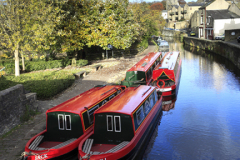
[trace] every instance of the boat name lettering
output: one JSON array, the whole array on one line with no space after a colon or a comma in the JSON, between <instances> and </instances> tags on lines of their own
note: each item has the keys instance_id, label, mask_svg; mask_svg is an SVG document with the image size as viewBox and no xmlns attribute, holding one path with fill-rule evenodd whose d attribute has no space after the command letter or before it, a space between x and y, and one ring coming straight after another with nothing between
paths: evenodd
<instances>
[{"instance_id":1,"label":"boat name lettering","mask_svg":"<svg viewBox=\"0 0 240 160\"><path fill-rule=\"evenodd\" d=\"M43 154L45 155L37 155L35 156L35 160L46 160L46 158L48 158L47 154Z\"/></svg>"}]
</instances>

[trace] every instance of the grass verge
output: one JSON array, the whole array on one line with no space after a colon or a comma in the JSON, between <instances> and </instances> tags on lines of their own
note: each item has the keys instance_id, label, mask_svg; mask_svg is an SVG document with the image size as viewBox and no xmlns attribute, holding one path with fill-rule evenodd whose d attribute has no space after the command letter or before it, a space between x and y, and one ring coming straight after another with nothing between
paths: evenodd
<instances>
[{"instance_id":1,"label":"grass verge","mask_svg":"<svg viewBox=\"0 0 240 160\"><path fill-rule=\"evenodd\" d=\"M48 99L52 97L66 89L72 85L75 80L75 78L72 73L76 73L84 69L79 68L81 69L66 69L62 70L44 71L40 71L29 73L19 75L21 76L16 77L12 75L8 76L4 76L0 78L0 91L16 85L19 84L23 84L26 91L27 90L28 91L37 93L38 98L41 99Z\"/></svg>"}]
</instances>

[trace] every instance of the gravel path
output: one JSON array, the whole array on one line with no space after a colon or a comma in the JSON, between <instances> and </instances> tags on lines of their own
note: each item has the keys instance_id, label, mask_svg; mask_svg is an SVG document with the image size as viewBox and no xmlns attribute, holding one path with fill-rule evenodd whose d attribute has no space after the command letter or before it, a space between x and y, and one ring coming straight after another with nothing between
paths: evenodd
<instances>
[{"instance_id":1,"label":"gravel path","mask_svg":"<svg viewBox=\"0 0 240 160\"><path fill-rule=\"evenodd\" d=\"M87 76L82 79L76 80L74 84L69 88L62 93L51 100L42 101L38 100L33 104L40 109L42 113L34 117L34 119L27 122L21 125L16 129L12 133L6 137L0 140L0 160L15 160L19 159L20 155L24 150L26 144L29 139L46 128L46 120L45 111L50 108L59 104L83 92L88 90L97 85L102 85L104 84L120 82L125 76L126 71L148 53L158 50L155 45L151 44L146 50L140 53L133 57L129 58L112 59L104 60L96 62L101 64L108 63L114 63L117 65L112 65L109 67L105 67L95 72L90 72Z\"/></svg>"}]
</instances>

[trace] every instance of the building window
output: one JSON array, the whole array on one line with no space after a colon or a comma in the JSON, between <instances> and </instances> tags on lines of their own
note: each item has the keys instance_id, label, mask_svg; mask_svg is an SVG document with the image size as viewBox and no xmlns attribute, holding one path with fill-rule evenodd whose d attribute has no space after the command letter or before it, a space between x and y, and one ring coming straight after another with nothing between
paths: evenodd
<instances>
[{"instance_id":1,"label":"building window","mask_svg":"<svg viewBox=\"0 0 240 160\"><path fill-rule=\"evenodd\" d=\"M65 115L65 122L66 130L71 130L71 116L69 115Z\"/></svg>"},{"instance_id":2,"label":"building window","mask_svg":"<svg viewBox=\"0 0 240 160\"><path fill-rule=\"evenodd\" d=\"M120 116L114 116L115 128L115 132L121 132L121 125Z\"/></svg>"},{"instance_id":3,"label":"building window","mask_svg":"<svg viewBox=\"0 0 240 160\"><path fill-rule=\"evenodd\" d=\"M58 122L59 130L64 130L64 115L63 114L59 114L58 117Z\"/></svg>"},{"instance_id":4,"label":"building window","mask_svg":"<svg viewBox=\"0 0 240 160\"><path fill-rule=\"evenodd\" d=\"M203 28L200 28L200 36L203 37Z\"/></svg>"},{"instance_id":5,"label":"building window","mask_svg":"<svg viewBox=\"0 0 240 160\"><path fill-rule=\"evenodd\" d=\"M211 24L210 23L211 16L208 16L207 23Z\"/></svg>"},{"instance_id":6,"label":"building window","mask_svg":"<svg viewBox=\"0 0 240 160\"><path fill-rule=\"evenodd\" d=\"M107 115L107 131L113 131L113 116L109 115Z\"/></svg>"},{"instance_id":7,"label":"building window","mask_svg":"<svg viewBox=\"0 0 240 160\"><path fill-rule=\"evenodd\" d=\"M203 16L201 16L201 24L203 24Z\"/></svg>"}]
</instances>

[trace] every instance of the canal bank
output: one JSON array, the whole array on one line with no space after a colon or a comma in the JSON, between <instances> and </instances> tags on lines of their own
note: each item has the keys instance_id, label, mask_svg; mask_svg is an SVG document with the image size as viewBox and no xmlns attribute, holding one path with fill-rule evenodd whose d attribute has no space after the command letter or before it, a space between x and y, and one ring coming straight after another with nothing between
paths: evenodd
<instances>
[{"instance_id":1,"label":"canal bank","mask_svg":"<svg viewBox=\"0 0 240 160\"><path fill-rule=\"evenodd\" d=\"M228 59L229 60L240 69L240 46L237 46L237 45L222 41L218 41L202 39L190 37L184 37L183 40L184 45L188 45L194 47L195 47L198 49L200 49L212 52L220 55Z\"/></svg>"}]
</instances>

